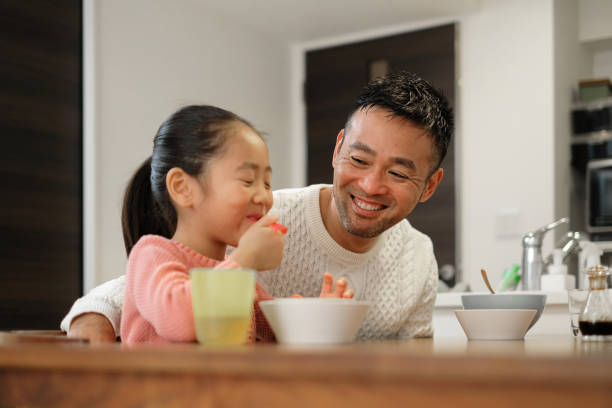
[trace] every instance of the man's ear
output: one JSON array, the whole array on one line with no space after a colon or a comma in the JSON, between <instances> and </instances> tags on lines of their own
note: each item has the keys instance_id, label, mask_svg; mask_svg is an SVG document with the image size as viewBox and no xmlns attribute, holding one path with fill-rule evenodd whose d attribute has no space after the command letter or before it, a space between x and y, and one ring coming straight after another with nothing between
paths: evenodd
<instances>
[{"instance_id":1,"label":"man's ear","mask_svg":"<svg viewBox=\"0 0 612 408\"><path fill-rule=\"evenodd\" d=\"M193 203L194 198L193 183L193 178L183 170L175 166L174 168L170 169L166 175L166 187L171 200L177 205L181 207L190 207Z\"/></svg>"},{"instance_id":2,"label":"man's ear","mask_svg":"<svg viewBox=\"0 0 612 408\"><path fill-rule=\"evenodd\" d=\"M338 134L337 137L336 144L334 150L332 162L332 167L333 165L334 169L337 161L337 157L339 153L342 143L344 135L344 129L341 129Z\"/></svg>"},{"instance_id":3,"label":"man's ear","mask_svg":"<svg viewBox=\"0 0 612 408\"><path fill-rule=\"evenodd\" d=\"M433 194L441 181L443 177L443 173L444 173L442 168L438 168L429 178L426 183L425 189L421 195L419 202L424 202L428 200Z\"/></svg>"}]
</instances>

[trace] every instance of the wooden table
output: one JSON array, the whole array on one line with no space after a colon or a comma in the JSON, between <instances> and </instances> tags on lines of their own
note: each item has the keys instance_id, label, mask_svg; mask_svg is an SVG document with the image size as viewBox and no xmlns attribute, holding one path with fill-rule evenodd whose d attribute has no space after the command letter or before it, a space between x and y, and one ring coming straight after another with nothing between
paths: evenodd
<instances>
[{"instance_id":1,"label":"wooden table","mask_svg":"<svg viewBox=\"0 0 612 408\"><path fill-rule=\"evenodd\" d=\"M96 347L81 343L16 341L11 335L0 334L0 407L26 406L63 407L329 407L342 406L376 408L391 407L528 407L612 407L612 343L588 343L568 337L528 337L523 341L468 341L464 338L438 339L418 339L407 342L391 342L319 347L291 347L275 345L261 345L232 348L207 348L193 344L185 345L128 347L117 343Z\"/></svg>"}]
</instances>

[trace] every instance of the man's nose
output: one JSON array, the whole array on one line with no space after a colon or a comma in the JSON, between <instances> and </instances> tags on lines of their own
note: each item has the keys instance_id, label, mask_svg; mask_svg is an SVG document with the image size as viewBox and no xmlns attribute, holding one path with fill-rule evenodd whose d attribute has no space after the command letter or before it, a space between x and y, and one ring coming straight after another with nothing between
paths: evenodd
<instances>
[{"instance_id":1,"label":"man's nose","mask_svg":"<svg viewBox=\"0 0 612 408\"><path fill-rule=\"evenodd\" d=\"M361 188L367 195L377 195L384 194L387 189L384 178L383 172L378 170L373 169L363 176L360 183Z\"/></svg>"}]
</instances>

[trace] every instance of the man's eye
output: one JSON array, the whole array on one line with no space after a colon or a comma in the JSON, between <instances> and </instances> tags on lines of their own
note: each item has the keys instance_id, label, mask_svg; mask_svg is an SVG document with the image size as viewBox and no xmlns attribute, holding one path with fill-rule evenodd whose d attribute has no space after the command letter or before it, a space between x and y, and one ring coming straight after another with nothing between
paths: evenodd
<instances>
[{"instance_id":1,"label":"man's eye","mask_svg":"<svg viewBox=\"0 0 612 408\"><path fill-rule=\"evenodd\" d=\"M368 163L365 161L360 159L360 158L352 156L351 159L354 162L358 164L364 165Z\"/></svg>"},{"instance_id":2,"label":"man's eye","mask_svg":"<svg viewBox=\"0 0 612 408\"><path fill-rule=\"evenodd\" d=\"M395 172L391 171L390 174L394 177L401 179L408 179L408 177L402 174Z\"/></svg>"}]
</instances>

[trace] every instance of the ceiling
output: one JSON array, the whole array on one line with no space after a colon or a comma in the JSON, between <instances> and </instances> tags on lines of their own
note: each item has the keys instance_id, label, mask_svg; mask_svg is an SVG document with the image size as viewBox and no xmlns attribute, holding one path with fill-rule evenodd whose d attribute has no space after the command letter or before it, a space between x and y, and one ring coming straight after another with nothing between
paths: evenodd
<instances>
[{"instance_id":1,"label":"ceiling","mask_svg":"<svg viewBox=\"0 0 612 408\"><path fill-rule=\"evenodd\" d=\"M481 0L303 0L200 0L217 13L240 24L288 43L299 43L355 33L415 22L453 16L478 10Z\"/></svg>"}]
</instances>

